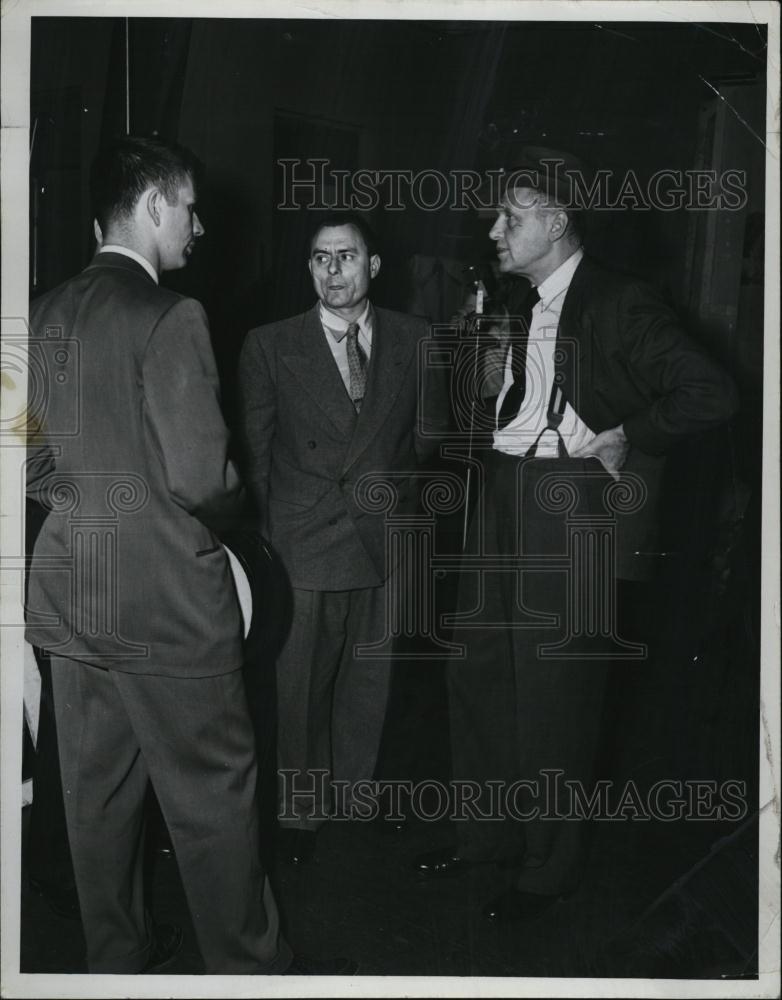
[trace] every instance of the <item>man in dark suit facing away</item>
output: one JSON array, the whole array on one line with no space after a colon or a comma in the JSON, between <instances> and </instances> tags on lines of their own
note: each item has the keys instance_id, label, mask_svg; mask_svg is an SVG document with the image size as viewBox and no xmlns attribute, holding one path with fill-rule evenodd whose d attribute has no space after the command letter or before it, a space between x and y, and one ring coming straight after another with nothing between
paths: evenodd
<instances>
[{"instance_id":1,"label":"man in dark suit facing away","mask_svg":"<svg viewBox=\"0 0 782 1000\"><path fill-rule=\"evenodd\" d=\"M227 457L228 433L221 414L217 376L206 317L200 303L158 286L159 273L184 267L203 228L195 211L195 161L187 151L158 139L124 138L98 156L91 172L96 217L104 235L101 249L83 272L37 300L30 309L31 355L42 363L31 374L28 493L49 510L34 546L28 591L27 639L50 654L66 816L91 973L135 973L158 969L178 951L182 931L172 926L155 928L145 907L142 874L143 801L148 780L152 781L173 841L198 943L208 973L273 973L285 971L291 961L268 880L259 863L254 740L242 682L240 617L226 555L217 536L243 508L243 493L235 467Z\"/></svg>"},{"instance_id":2,"label":"man in dark suit facing away","mask_svg":"<svg viewBox=\"0 0 782 1000\"><path fill-rule=\"evenodd\" d=\"M490 446L482 456L483 491L473 517L468 548L473 566L461 576L460 609L464 623L454 636L465 643L465 659L448 664L453 777L478 787L481 799L456 822L456 843L416 858L418 875L435 879L492 861L516 868L512 888L483 907L491 920L533 919L578 885L584 864L584 829L567 788L589 795L598 746L607 667L613 661L644 657L644 647L624 631L634 586L650 576L656 529L656 511L665 454L687 437L725 423L738 407L734 382L691 339L659 296L640 280L604 268L583 253L574 177L585 168L571 153L528 147L518 168L511 170L490 236L496 244L500 273L528 279L531 294L510 325L515 326L502 368ZM481 572L481 557L498 565ZM497 793L516 789L508 802Z\"/></svg>"},{"instance_id":3,"label":"man in dark suit facing away","mask_svg":"<svg viewBox=\"0 0 782 1000\"><path fill-rule=\"evenodd\" d=\"M346 214L322 217L312 235L308 262L318 303L304 314L250 331L241 354L239 380L247 483L253 494L263 528L282 558L292 587L292 626L277 664L281 844L284 857L294 862L307 860L314 850L316 832L331 810L329 778L352 782L372 778L388 701L389 659L360 657L354 647L382 641L387 630L388 575L395 570L386 551L384 517L362 501L362 476L389 476L397 493L396 513L415 509L415 469L436 450L437 436L446 428L448 411L444 383L425 380L419 392L418 353L428 328L422 320L373 306L369 301L370 283L381 268L372 232L358 215Z\"/></svg>"}]
</instances>

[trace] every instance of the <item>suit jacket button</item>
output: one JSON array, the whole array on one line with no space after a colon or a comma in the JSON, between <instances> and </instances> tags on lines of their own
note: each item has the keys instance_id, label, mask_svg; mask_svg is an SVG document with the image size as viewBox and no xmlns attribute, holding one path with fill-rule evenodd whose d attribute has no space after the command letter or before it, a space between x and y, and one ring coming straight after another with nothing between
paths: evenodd
<instances>
[{"instance_id":1,"label":"suit jacket button","mask_svg":"<svg viewBox=\"0 0 782 1000\"><path fill-rule=\"evenodd\" d=\"M307 442L308 448L312 449L316 448L316 442L313 440L311 440Z\"/></svg>"},{"instance_id":2,"label":"suit jacket button","mask_svg":"<svg viewBox=\"0 0 782 1000\"><path fill-rule=\"evenodd\" d=\"M330 526L336 526L338 519L336 518L331 518L328 522Z\"/></svg>"}]
</instances>

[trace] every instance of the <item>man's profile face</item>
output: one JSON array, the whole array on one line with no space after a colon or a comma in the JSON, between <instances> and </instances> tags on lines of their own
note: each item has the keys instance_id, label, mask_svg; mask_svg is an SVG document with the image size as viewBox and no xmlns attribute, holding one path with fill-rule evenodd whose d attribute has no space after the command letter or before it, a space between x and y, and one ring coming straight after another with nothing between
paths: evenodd
<instances>
[{"instance_id":1,"label":"man's profile face","mask_svg":"<svg viewBox=\"0 0 782 1000\"><path fill-rule=\"evenodd\" d=\"M172 206L163 197L161 205L161 221L159 239L160 267L161 271L176 270L185 266L192 252L196 239L203 234L204 230L195 211L196 197L192 180L188 177L179 187L176 201Z\"/></svg>"},{"instance_id":2,"label":"man's profile face","mask_svg":"<svg viewBox=\"0 0 782 1000\"><path fill-rule=\"evenodd\" d=\"M352 225L325 227L318 232L312 242L309 263L315 291L319 299L328 309L350 321L358 318L363 310L368 297L371 279L378 273L381 259L376 255L370 256L363 238L359 231Z\"/></svg>"},{"instance_id":3,"label":"man's profile face","mask_svg":"<svg viewBox=\"0 0 782 1000\"><path fill-rule=\"evenodd\" d=\"M526 277L534 277L540 264L550 252L552 247L548 226L549 218L546 212L539 210L538 205L541 196L536 190L526 187L513 187L506 192L498 209L498 216L489 234L491 239L496 241L500 273L520 275Z\"/></svg>"}]
</instances>

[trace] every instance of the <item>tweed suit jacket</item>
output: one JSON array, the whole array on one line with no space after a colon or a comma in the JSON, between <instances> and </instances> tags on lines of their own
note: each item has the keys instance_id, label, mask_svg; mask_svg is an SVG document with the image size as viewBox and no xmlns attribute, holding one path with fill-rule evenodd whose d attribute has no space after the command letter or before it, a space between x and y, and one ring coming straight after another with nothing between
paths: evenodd
<instances>
[{"instance_id":1,"label":"tweed suit jacket","mask_svg":"<svg viewBox=\"0 0 782 1000\"><path fill-rule=\"evenodd\" d=\"M437 450L438 438L448 426L448 406L445 381L426 376L419 379L418 348L428 329L423 320L384 309L374 308L373 337L365 397L360 412L356 414L330 350L315 306L304 314L249 331L242 348L239 373L241 418L246 480L260 515L262 527L281 556L293 587L314 590L346 590L380 585L390 570L385 547L385 510L373 510L365 476L386 476L394 483L396 513L416 509L416 469ZM421 405L421 393L427 394L426 406Z\"/></svg>"},{"instance_id":2,"label":"tweed suit jacket","mask_svg":"<svg viewBox=\"0 0 782 1000\"><path fill-rule=\"evenodd\" d=\"M34 302L31 309L30 435L28 449L28 494L49 510L35 544L29 578L26 616L28 641L51 652L108 668L138 673L196 677L228 672L241 666L240 617L228 561L216 535L242 510L243 494L237 471L227 457L228 434L220 409L217 374L205 314L198 302L157 286L145 269L122 254L98 254L83 272Z\"/></svg>"}]
</instances>

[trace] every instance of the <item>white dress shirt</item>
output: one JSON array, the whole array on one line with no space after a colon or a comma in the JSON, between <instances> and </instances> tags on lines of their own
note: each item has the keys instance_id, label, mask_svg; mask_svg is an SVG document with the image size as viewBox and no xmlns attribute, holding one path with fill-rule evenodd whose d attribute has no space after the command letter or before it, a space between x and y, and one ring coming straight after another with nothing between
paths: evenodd
<instances>
[{"instance_id":1,"label":"white dress shirt","mask_svg":"<svg viewBox=\"0 0 782 1000\"><path fill-rule=\"evenodd\" d=\"M328 345L333 355L346 390L350 393L350 377L346 334L350 323L341 317L333 313L320 303L320 317ZM368 362L371 355L372 339L372 313L368 301L365 308L357 321L359 328L358 342L364 351Z\"/></svg>"},{"instance_id":2,"label":"white dress shirt","mask_svg":"<svg viewBox=\"0 0 782 1000\"><path fill-rule=\"evenodd\" d=\"M537 289L541 300L533 307L527 351L526 370L526 393L518 414L503 428L493 431L494 449L511 455L524 456L542 431L546 428L548 405L554 383L555 363L554 357L561 310L572 278L584 252L579 248L549 276ZM572 454L594 438L595 434L578 416L568 402L559 429L568 453ZM546 429L538 445L536 457L557 457L557 433ZM497 415L512 381L511 350L505 361L504 383L496 402Z\"/></svg>"},{"instance_id":3,"label":"white dress shirt","mask_svg":"<svg viewBox=\"0 0 782 1000\"><path fill-rule=\"evenodd\" d=\"M144 257L140 254L128 248L117 245L105 245L100 248L99 253L108 253L108 252L120 254L130 258L140 264L154 280L157 285L159 281L158 275L153 265Z\"/></svg>"}]
</instances>

